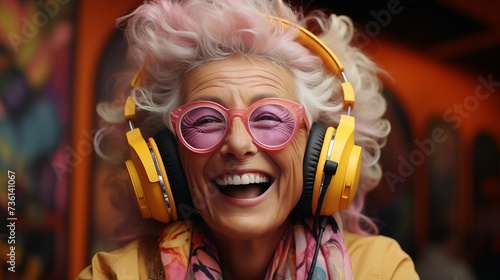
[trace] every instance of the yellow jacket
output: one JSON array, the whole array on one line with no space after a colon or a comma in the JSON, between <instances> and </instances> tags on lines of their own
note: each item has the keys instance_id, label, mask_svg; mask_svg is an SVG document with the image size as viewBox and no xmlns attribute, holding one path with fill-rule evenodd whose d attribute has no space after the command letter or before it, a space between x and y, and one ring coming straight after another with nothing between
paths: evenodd
<instances>
[{"instance_id":1,"label":"yellow jacket","mask_svg":"<svg viewBox=\"0 0 500 280\"><path fill-rule=\"evenodd\" d=\"M345 232L344 235L345 243L350 256L355 279L402 279L407 280L420 279L415 271L414 265L410 257L402 250L397 242L390 238L382 236L363 236L356 234ZM143 237L132 242L124 247L112 252L102 252L95 254L92 260L92 264L83 270L77 278L82 280L87 279L117 279L121 280L152 279L162 279L153 277L150 272L153 259L158 249L157 237Z\"/></svg>"}]
</instances>

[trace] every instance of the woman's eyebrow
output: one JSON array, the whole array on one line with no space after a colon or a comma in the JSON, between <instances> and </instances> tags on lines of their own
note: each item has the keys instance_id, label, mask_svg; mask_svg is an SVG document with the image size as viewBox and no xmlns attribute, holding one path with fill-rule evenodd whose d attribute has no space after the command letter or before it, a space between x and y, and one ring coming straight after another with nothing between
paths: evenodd
<instances>
[{"instance_id":1,"label":"woman's eyebrow","mask_svg":"<svg viewBox=\"0 0 500 280\"><path fill-rule=\"evenodd\" d=\"M201 97L197 97L190 101L188 102L190 103L198 101L211 101L220 104L222 104L222 100L219 97L215 96L199 96Z\"/></svg>"},{"instance_id":2,"label":"woman's eyebrow","mask_svg":"<svg viewBox=\"0 0 500 280\"><path fill-rule=\"evenodd\" d=\"M283 96L277 93L267 92L265 93L260 93L256 95L255 95L250 99L250 103L247 105L250 105L262 99L271 98L283 98ZM193 99L194 100L189 101L189 103L199 101L211 101L222 105L223 103L222 99L221 99L217 96L201 96Z\"/></svg>"},{"instance_id":3,"label":"woman's eyebrow","mask_svg":"<svg viewBox=\"0 0 500 280\"><path fill-rule=\"evenodd\" d=\"M283 98L283 96L277 93L273 93L269 92L270 93L261 93L254 96L252 98L250 101L251 101L251 105L252 104L262 99L271 98Z\"/></svg>"}]
</instances>

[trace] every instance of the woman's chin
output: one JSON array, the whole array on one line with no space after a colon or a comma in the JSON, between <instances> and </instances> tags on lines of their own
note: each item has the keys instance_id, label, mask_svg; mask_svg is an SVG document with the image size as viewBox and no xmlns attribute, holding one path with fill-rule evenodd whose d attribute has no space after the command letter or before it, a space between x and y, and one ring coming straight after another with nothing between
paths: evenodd
<instances>
[{"instance_id":1,"label":"woman's chin","mask_svg":"<svg viewBox=\"0 0 500 280\"><path fill-rule=\"evenodd\" d=\"M228 222L231 223L224 226L213 228L212 227L212 231L217 231L226 238L233 239L231 240L248 241L255 240L269 232L269 227L266 223L262 223L262 219L257 218L239 218L229 219Z\"/></svg>"},{"instance_id":2,"label":"woman's chin","mask_svg":"<svg viewBox=\"0 0 500 280\"><path fill-rule=\"evenodd\" d=\"M218 217L214 224L209 223L210 230L219 235L233 240L248 241L255 240L269 234L276 234L276 230L282 226L287 219L285 216L283 220L277 218L277 213L273 213L272 211L267 211L267 212L251 214L248 213L243 215L235 213L226 213L222 216Z\"/></svg>"}]
</instances>

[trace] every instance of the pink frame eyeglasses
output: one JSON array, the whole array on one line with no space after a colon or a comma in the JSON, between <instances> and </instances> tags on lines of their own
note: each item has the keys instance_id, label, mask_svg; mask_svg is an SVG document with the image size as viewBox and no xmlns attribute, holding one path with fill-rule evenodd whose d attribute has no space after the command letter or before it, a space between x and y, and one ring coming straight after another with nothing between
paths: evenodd
<instances>
[{"instance_id":1,"label":"pink frame eyeglasses","mask_svg":"<svg viewBox=\"0 0 500 280\"><path fill-rule=\"evenodd\" d=\"M253 141L258 146L266 150L274 151L282 149L288 145L297 133L301 121L305 122L308 133L310 129L309 124L303 105L285 99L275 98L265 98L254 103L247 108L242 108L228 109L217 103L209 101L199 101L185 104L173 110L170 114L171 120L176 134L182 144L190 150L197 153L207 153L215 150L223 143L229 133L234 117L240 117ZM216 133L204 133L207 131L216 131ZM196 135L194 142L192 135ZM293 115L293 120L289 119ZM217 130L212 128L217 126Z\"/></svg>"}]
</instances>

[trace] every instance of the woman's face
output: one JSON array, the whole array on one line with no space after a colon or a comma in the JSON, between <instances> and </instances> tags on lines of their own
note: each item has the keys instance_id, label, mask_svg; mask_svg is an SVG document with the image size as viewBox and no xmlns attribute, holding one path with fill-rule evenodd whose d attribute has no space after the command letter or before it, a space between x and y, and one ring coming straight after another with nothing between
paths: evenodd
<instances>
[{"instance_id":1,"label":"woman's face","mask_svg":"<svg viewBox=\"0 0 500 280\"><path fill-rule=\"evenodd\" d=\"M300 127L291 143L283 149L276 151L267 151L256 146L240 118L236 116L233 120L227 137L216 150L205 154L195 153L179 143L179 152L189 185L191 195L195 206L213 232L232 239L249 240L277 230L285 221L300 198L302 187L302 163L307 141L306 125L302 121ZM195 101L213 101L227 108L246 108L260 99L273 97L296 101L294 83L291 73L278 66L259 60L252 61L242 58L232 58L225 60L212 62L195 71L186 77L183 82L183 104ZM219 186L227 180L236 182L241 181L240 185L230 185L222 190ZM251 178L269 183L248 184Z\"/></svg>"}]
</instances>

